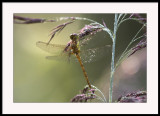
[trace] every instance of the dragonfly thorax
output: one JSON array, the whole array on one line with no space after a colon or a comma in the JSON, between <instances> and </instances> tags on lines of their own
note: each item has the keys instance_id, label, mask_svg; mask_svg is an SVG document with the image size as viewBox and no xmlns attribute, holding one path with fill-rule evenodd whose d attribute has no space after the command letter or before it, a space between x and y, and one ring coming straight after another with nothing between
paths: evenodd
<instances>
[{"instance_id":1,"label":"dragonfly thorax","mask_svg":"<svg viewBox=\"0 0 160 116\"><path fill-rule=\"evenodd\" d=\"M75 33L74 33L70 35L71 42L70 43L72 44L70 44L72 52L74 53L72 54L79 54L80 50L79 51L78 40L79 36Z\"/></svg>"},{"instance_id":2,"label":"dragonfly thorax","mask_svg":"<svg viewBox=\"0 0 160 116\"><path fill-rule=\"evenodd\" d=\"M75 54L79 54L80 51L78 46L77 43L78 42L72 41L71 44L71 49L74 55Z\"/></svg>"}]
</instances>

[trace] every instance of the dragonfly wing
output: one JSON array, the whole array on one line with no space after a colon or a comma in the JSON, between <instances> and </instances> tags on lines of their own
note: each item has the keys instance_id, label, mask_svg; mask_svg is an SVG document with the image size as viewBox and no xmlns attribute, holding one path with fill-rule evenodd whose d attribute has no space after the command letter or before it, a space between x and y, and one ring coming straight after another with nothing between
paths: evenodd
<instances>
[{"instance_id":1,"label":"dragonfly wing","mask_svg":"<svg viewBox=\"0 0 160 116\"><path fill-rule=\"evenodd\" d=\"M68 62L71 63L69 62L74 63L79 61L77 60L75 55L72 55L70 56L66 54L67 55L62 54L64 55L54 56L46 56L46 59L51 60L53 60L65 62Z\"/></svg>"},{"instance_id":2,"label":"dragonfly wing","mask_svg":"<svg viewBox=\"0 0 160 116\"><path fill-rule=\"evenodd\" d=\"M92 39L91 35L89 36L84 38L80 40L79 39L80 45L81 46L87 45L90 40Z\"/></svg>"},{"instance_id":3,"label":"dragonfly wing","mask_svg":"<svg viewBox=\"0 0 160 116\"><path fill-rule=\"evenodd\" d=\"M58 55L62 53L66 46L64 45L52 44L48 44L44 42L38 41L36 44L36 46L45 51L55 55Z\"/></svg>"},{"instance_id":4,"label":"dragonfly wing","mask_svg":"<svg viewBox=\"0 0 160 116\"><path fill-rule=\"evenodd\" d=\"M80 51L80 53L81 59L83 63L87 63L94 62L103 58L107 56L108 55L110 55L109 51L111 51L111 46L109 45L107 45L102 47L89 49L82 51Z\"/></svg>"},{"instance_id":5,"label":"dragonfly wing","mask_svg":"<svg viewBox=\"0 0 160 116\"><path fill-rule=\"evenodd\" d=\"M51 44L48 44L44 42L38 41L36 44L36 46L47 52L52 53L50 54L54 54L54 56L46 56L46 59L51 60L61 61L68 62L77 62L76 56L74 54L70 54L70 50L68 51L64 51L66 47L66 45Z\"/></svg>"}]
</instances>

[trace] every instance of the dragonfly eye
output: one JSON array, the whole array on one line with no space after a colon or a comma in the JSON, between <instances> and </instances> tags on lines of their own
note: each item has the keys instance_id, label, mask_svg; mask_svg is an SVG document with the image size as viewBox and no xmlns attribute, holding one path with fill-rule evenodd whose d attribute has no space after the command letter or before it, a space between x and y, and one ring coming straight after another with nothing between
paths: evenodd
<instances>
[{"instance_id":1,"label":"dragonfly eye","mask_svg":"<svg viewBox=\"0 0 160 116\"><path fill-rule=\"evenodd\" d=\"M78 35L75 33L74 33L70 35L70 39L74 41L76 41L78 39Z\"/></svg>"}]
</instances>

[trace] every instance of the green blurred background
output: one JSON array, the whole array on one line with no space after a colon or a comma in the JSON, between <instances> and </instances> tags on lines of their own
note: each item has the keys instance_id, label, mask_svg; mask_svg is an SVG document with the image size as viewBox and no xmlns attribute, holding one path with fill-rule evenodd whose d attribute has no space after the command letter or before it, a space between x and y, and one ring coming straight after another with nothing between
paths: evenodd
<instances>
[{"instance_id":1,"label":"green blurred background","mask_svg":"<svg viewBox=\"0 0 160 116\"><path fill-rule=\"evenodd\" d=\"M87 83L86 82L79 64L73 64L66 62L62 62L51 60L45 59L45 56L49 56L53 55L42 50L36 46L36 42L39 41L48 42L50 33L53 28L67 21L52 22L35 24L14 24L13 27L14 32L13 36L14 42L14 79L13 98L14 102L54 102L63 103L70 102L71 99L82 90ZM126 60L120 65L116 71L114 79L113 97L113 101L117 100L121 95L123 96L129 92L133 92L139 90L146 90L146 84L147 80L146 69L147 71L146 64L146 48L136 53ZM109 47L104 54L106 54L106 57L93 63L86 64L84 65L91 83L93 85L100 89L104 94L108 102L109 78L110 74L111 52L111 47ZM117 33L116 52L116 61L120 55L134 36L143 25L135 21L127 21L121 25ZM32 14L23 14L15 13L14 15L26 17L31 18L41 18L54 19L57 17L83 17L91 19L96 21L102 24L102 18L109 29L113 30L114 20L114 14ZM77 33L86 25L91 22L79 20L74 23L66 27L59 34L55 36L53 41L51 43L66 45L69 40L69 35L72 33ZM95 47L107 45L112 45L111 39L106 32L98 32L93 38L88 46L92 48ZM143 18L147 15L142 14Z\"/></svg>"}]
</instances>

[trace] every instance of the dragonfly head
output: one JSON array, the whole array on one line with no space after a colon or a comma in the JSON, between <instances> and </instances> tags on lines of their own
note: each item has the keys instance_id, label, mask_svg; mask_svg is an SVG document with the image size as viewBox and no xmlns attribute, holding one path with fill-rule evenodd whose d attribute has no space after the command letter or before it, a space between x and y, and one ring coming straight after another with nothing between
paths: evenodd
<instances>
[{"instance_id":1,"label":"dragonfly head","mask_svg":"<svg viewBox=\"0 0 160 116\"><path fill-rule=\"evenodd\" d=\"M74 33L70 35L70 39L73 41L77 41L79 36L77 35L79 34Z\"/></svg>"}]
</instances>

